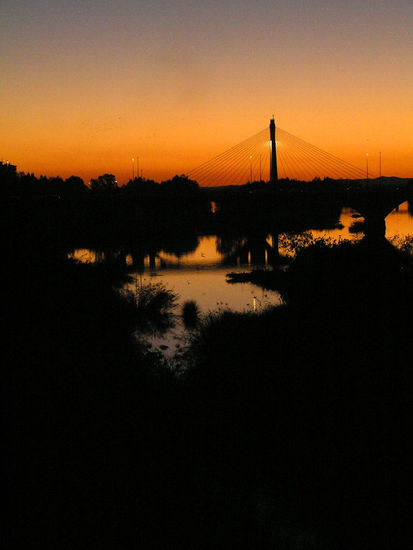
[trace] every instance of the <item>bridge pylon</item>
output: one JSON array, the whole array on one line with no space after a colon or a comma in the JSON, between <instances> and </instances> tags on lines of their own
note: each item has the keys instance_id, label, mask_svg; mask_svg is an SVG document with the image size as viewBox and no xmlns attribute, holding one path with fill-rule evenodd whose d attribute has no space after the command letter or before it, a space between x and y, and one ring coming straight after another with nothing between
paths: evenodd
<instances>
[{"instance_id":1,"label":"bridge pylon","mask_svg":"<svg viewBox=\"0 0 413 550\"><path fill-rule=\"evenodd\" d=\"M278 182L277 156L276 151L276 136L275 138L276 130L275 122L274 117L270 121L270 141L271 147L270 170L270 182L273 183Z\"/></svg>"}]
</instances>

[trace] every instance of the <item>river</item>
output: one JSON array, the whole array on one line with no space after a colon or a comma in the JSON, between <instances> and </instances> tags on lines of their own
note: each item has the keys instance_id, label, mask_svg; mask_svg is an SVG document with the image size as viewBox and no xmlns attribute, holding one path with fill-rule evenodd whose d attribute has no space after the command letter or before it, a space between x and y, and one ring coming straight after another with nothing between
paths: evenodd
<instances>
[{"instance_id":1,"label":"river","mask_svg":"<svg viewBox=\"0 0 413 550\"><path fill-rule=\"evenodd\" d=\"M273 246L276 242L276 236L270 235L258 238L236 237L221 237L214 235L199 236L191 251L184 253L169 253L160 249L151 255L144 256L138 270L133 268L133 258L127 254L125 260L131 276L131 281L124 286L128 289L136 292L143 285L160 283L175 294L177 298L175 310L175 327L161 336L153 336L149 338L150 345L156 349L160 349L166 357L170 357L185 346L188 334L183 325L180 314L184 303L190 300L196 301L201 315L227 309L246 312L259 311L270 305L278 305L282 301L279 292L264 290L250 283L236 284L228 284L226 276L229 272L240 272L271 267ZM326 230L310 230L305 234L314 238L328 238L338 242L347 239L354 240L362 238L361 223L362 218L353 210L346 208L341 211L340 218L335 228ZM413 234L413 217L406 202L386 217L386 239L397 240ZM105 254L91 249L76 249L69 256L84 262L104 261ZM285 245L289 241L290 235L278 235L278 251L281 257L289 253Z\"/></svg>"}]
</instances>

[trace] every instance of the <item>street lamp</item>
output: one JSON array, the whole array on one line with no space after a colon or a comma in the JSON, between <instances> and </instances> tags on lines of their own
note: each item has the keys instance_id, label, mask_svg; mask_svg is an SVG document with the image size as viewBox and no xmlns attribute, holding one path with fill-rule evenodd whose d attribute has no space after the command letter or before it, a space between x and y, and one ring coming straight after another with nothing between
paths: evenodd
<instances>
[{"instance_id":1,"label":"street lamp","mask_svg":"<svg viewBox=\"0 0 413 550\"><path fill-rule=\"evenodd\" d=\"M252 183L252 155L248 158L250 158L250 183Z\"/></svg>"},{"instance_id":2,"label":"street lamp","mask_svg":"<svg viewBox=\"0 0 413 550\"><path fill-rule=\"evenodd\" d=\"M132 157L132 180L134 180L134 161L135 161L134 157Z\"/></svg>"},{"instance_id":3,"label":"street lamp","mask_svg":"<svg viewBox=\"0 0 413 550\"><path fill-rule=\"evenodd\" d=\"M366 178L368 182L369 179L369 167L368 162L369 154L367 151L366 156Z\"/></svg>"}]
</instances>

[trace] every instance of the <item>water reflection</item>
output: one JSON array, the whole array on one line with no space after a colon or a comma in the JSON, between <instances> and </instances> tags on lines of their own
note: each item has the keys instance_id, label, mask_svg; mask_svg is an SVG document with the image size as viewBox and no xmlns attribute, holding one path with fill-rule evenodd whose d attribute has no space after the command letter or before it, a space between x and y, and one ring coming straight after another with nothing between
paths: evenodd
<instances>
[{"instance_id":1,"label":"water reflection","mask_svg":"<svg viewBox=\"0 0 413 550\"><path fill-rule=\"evenodd\" d=\"M257 304L279 304L280 298L276 292L269 292L264 296L255 296L256 288L249 284L232 286L226 283L226 275L230 267L232 272L243 271L253 268L271 268L288 261L289 245L292 239L318 238L323 237L338 241L346 239L357 240L364 238L365 221L360 214L349 208L344 208L334 228L324 229L315 229L305 233L301 232L289 234L280 233L275 229L268 231L250 232L246 235L238 233L199 236L192 233L151 239L129 248L91 250L85 248L74 250L70 256L81 261L116 264L127 270L132 277L135 285L143 280L150 282L161 280L166 287L179 295L177 306L181 308L184 302L190 300L196 300L202 314L220 308L230 308L236 311L257 309ZM413 218L407 201L386 217L386 237L391 239L398 235L402 237L413 233Z\"/></svg>"},{"instance_id":2,"label":"water reflection","mask_svg":"<svg viewBox=\"0 0 413 550\"><path fill-rule=\"evenodd\" d=\"M172 357L177 350L185 345L188 334L185 329L183 319L181 315L185 304L190 301L196 301L198 315L201 316L213 311L222 311L230 309L234 311L261 311L271 305L277 305L281 303L279 292L262 289L248 282L241 285L229 285L226 278L228 267L216 265L195 268L184 266L180 269L165 269L154 272L147 271L143 273L137 272L133 274L134 280L125 286L130 290L159 281L177 296L174 320L175 325L168 333L149 338L151 345L161 350L168 357ZM247 266L240 265L238 271L245 271Z\"/></svg>"},{"instance_id":3,"label":"water reflection","mask_svg":"<svg viewBox=\"0 0 413 550\"><path fill-rule=\"evenodd\" d=\"M340 227L335 229L317 230L311 230L315 238L326 236L339 241L343 239L358 239L364 237L364 219L361 214L350 208L343 208L339 222ZM406 201L393 210L385 219L385 235L388 240L398 235L403 237L413 233L413 215L412 208L407 201Z\"/></svg>"}]
</instances>

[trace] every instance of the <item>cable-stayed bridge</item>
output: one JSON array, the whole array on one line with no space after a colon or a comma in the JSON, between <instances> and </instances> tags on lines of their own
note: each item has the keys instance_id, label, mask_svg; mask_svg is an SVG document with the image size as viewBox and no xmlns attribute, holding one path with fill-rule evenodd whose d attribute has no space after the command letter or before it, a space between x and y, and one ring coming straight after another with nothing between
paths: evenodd
<instances>
[{"instance_id":1,"label":"cable-stayed bridge","mask_svg":"<svg viewBox=\"0 0 413 550\"><path fill-rule=\"evenodd\" d=\"M385 218L395 208L410 197L413 189L413 180L402 180L398 178L377 178L368 171L368 158L365 171L275 126L275 121L271 118L269 129L265 129L187 173L190 178L198 183L209 194L210 200L218 204L221 211L231 212L245 210L247 201L251 208L255 205L268 210L279 218L286 212L291 216L296 211L302 213L303 206L312 211L319 210L323 204L336 202L352 208L364 217L366 230L369 234L385 236ZM245 183L268 182L274 185L254 186L254 196ZM303 183L297 186L294 181ZM315 179L318 185L312 185Z\"/></svg>"},{"instance_id":2,"label":"cable-stayed bridge","mask_svg":"<svg viewBox=\"0 0 413 550\"><path fill-rule=\"evenodd\" d=\"M248 182L257 181L274 181L287 178L291 180L310 181L315 178L350 179L366 179L367 172L277 127L273 119L270 122L270 131L266 128L254 135L215 157L188 172L190 178L197 181L201 187L218 187L230 185L242 185Z\"/></svg>"}]
</instances>

